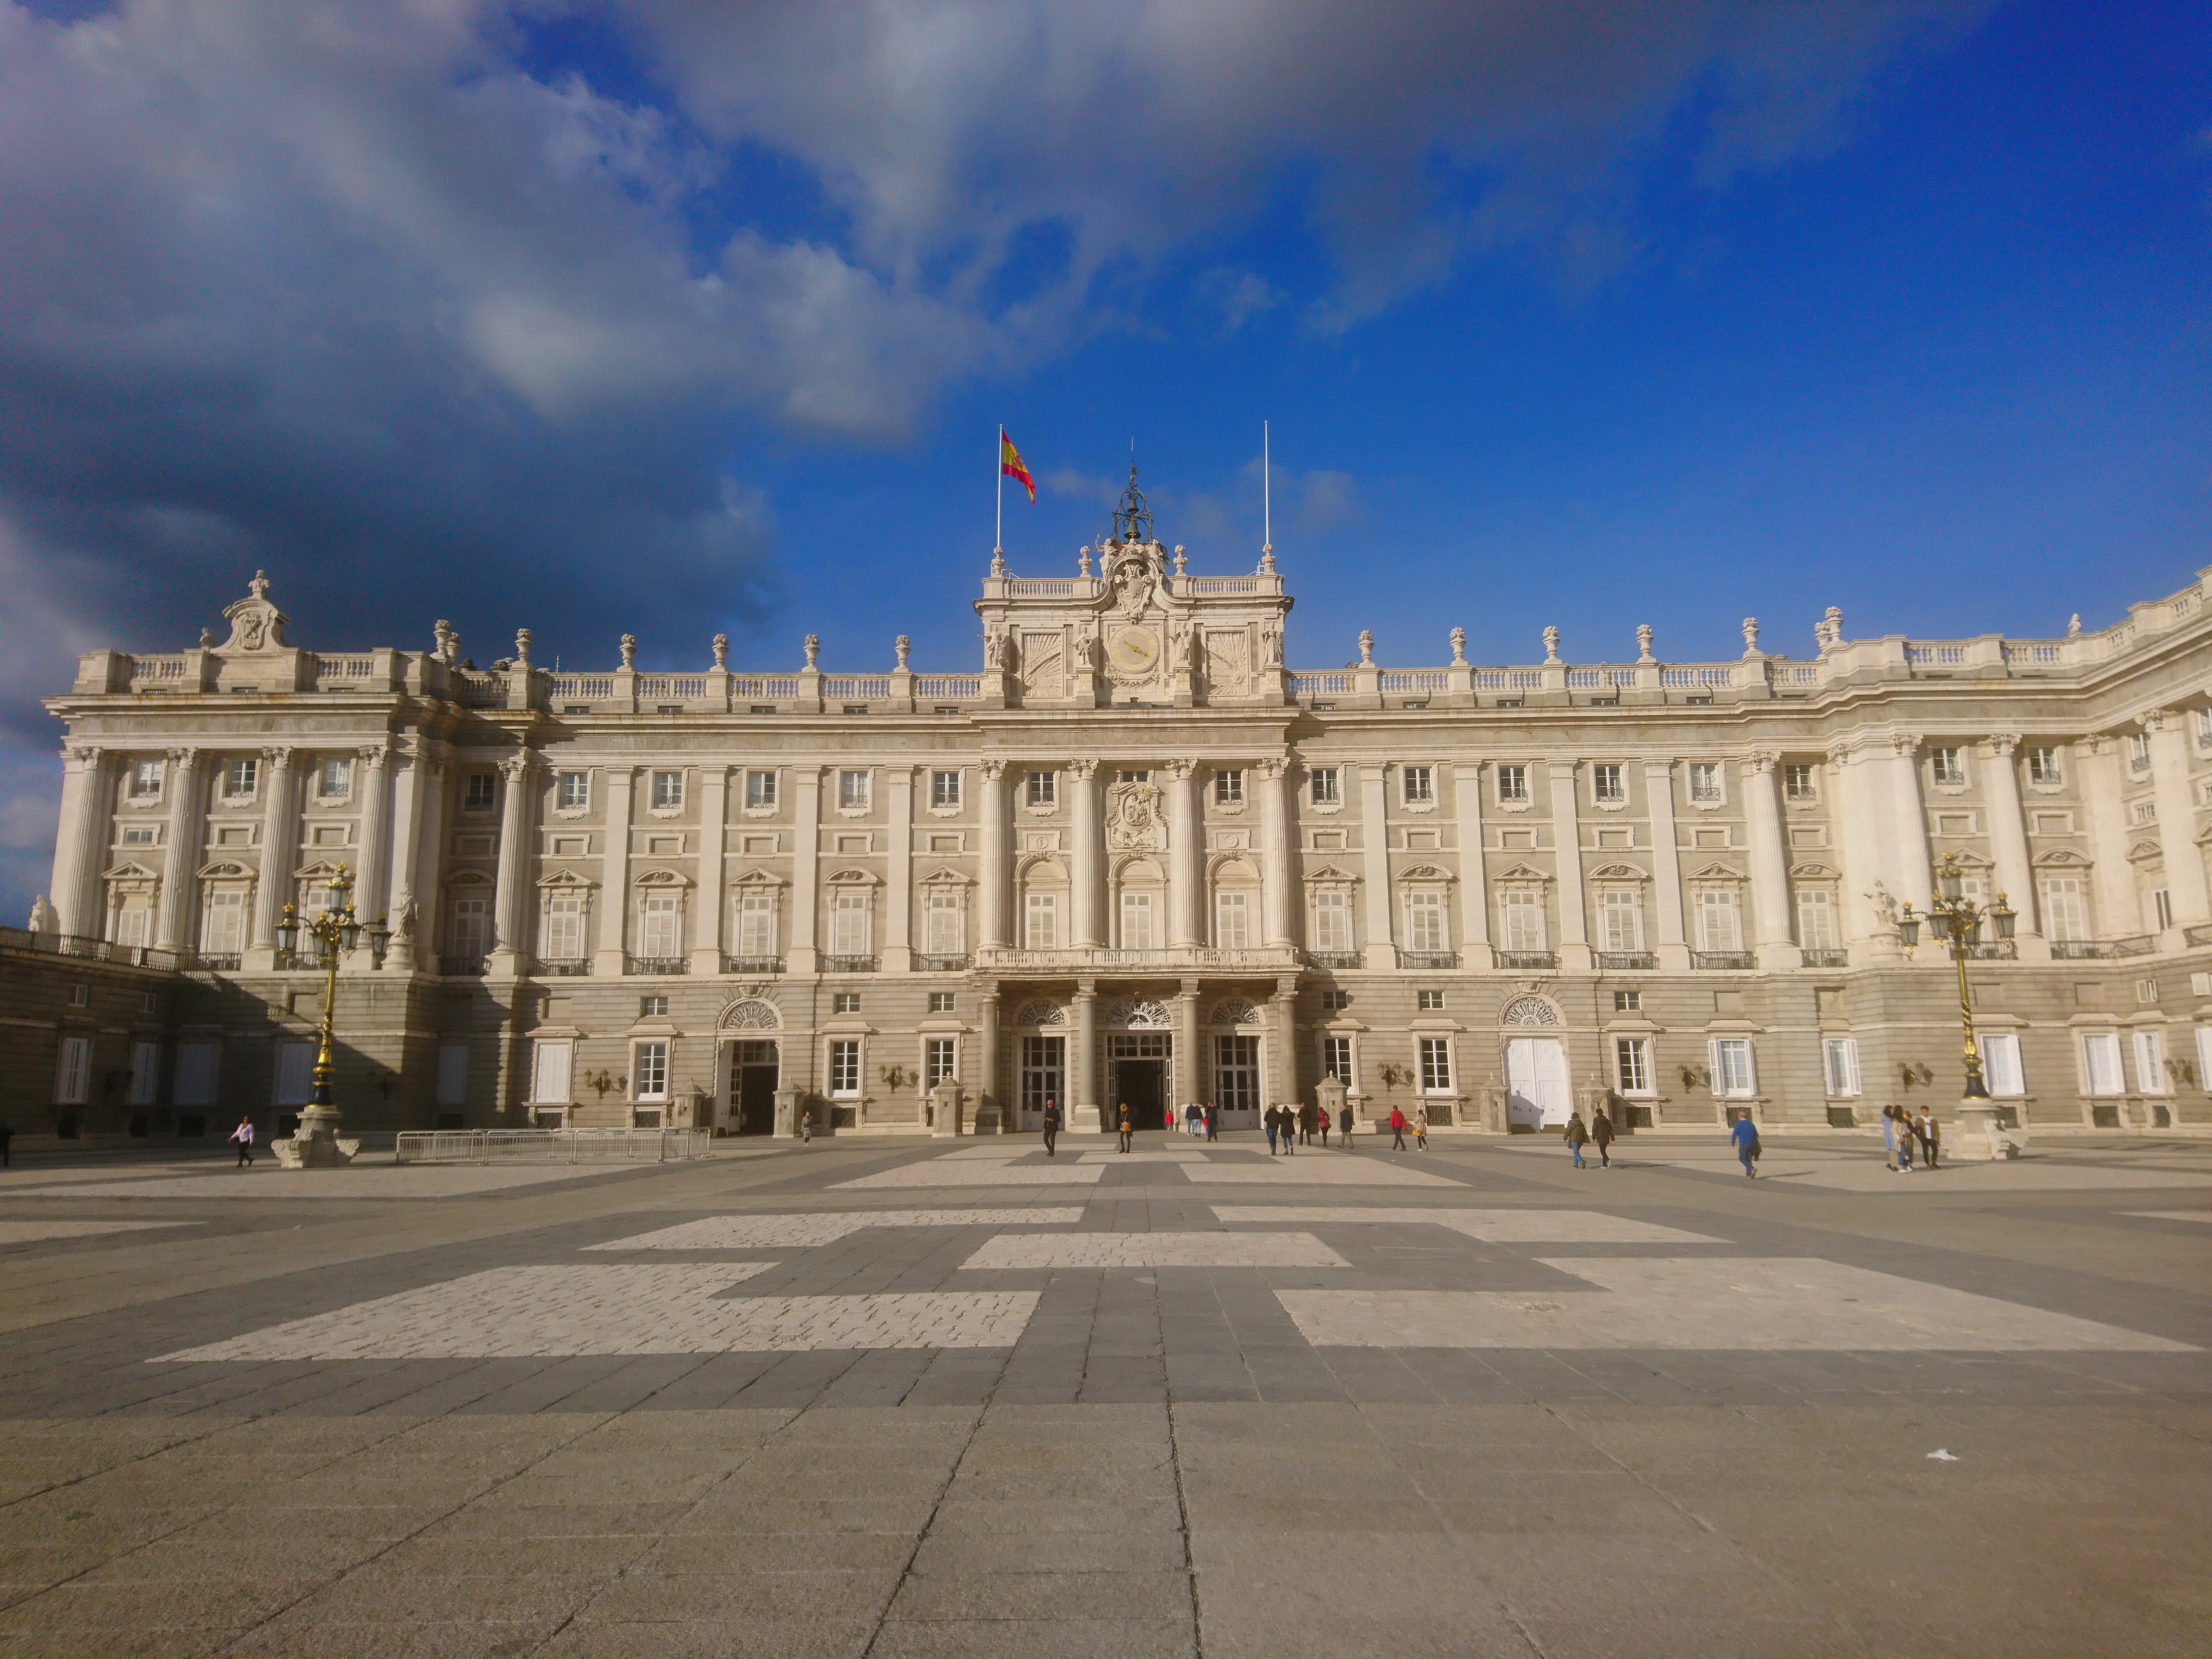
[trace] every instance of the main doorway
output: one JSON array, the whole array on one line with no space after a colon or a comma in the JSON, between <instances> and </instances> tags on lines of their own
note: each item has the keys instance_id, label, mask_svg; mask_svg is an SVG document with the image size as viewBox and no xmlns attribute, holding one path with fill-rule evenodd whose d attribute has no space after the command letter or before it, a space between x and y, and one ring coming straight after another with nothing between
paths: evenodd
<instances>
[{"instance_id":1,"label":"main doorway","mask_svg":"<svg viewBox=\"0 0 2212 1659\"><path fill-rule=\"evenodd\" d=\"M1107 1039L1107 1095L1104 1121L1109 1129L1118 1127L1118 1111L1124 1103L1128 1107L1133 1127L1143 1131L1168 1127L1167 1114L1171 1106L1170 1085L1170 1037L1164 1032L1109 1033Z\"/></svg>"},{"instance_id":2,"label":"main doorway","mask_svg":"<svg viewBox=\"0 0 2212 1659\"><path fill-rule=\"evenodd\" d=\"M775 1126L775 1100L780 1073L777 1044L772 1040L746 1040L732 1043L730 1098L732 1133L741 1135L772 1135Z\"/></svg>"},{"instance_id":3,"label":"main doorway","mask_svg":"<svg viewBox=\"0 0 2212 1659\"><path fill-rule=\"evenodd\" d=\"M1557 1038L1516 1037L1506 1042L1506 1067L1509 1128L1528 1133L1565 1125L1571 1111L1571 1089L1564 1046Z\"/></svg>"}]
</instances>

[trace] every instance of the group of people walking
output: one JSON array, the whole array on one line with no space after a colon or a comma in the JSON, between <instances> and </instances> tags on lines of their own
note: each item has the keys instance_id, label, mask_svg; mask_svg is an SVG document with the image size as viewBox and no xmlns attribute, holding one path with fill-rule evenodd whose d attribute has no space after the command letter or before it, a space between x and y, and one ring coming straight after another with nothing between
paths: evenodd
<instances>
[{"instance_id":1,"label":"group of people walking","mask_svg":"<svg viewBox=\"0 0 2212 1659\"><path fill-rule=\"evenodd\" d=\"M1916 1146L1923 1168L1936 1169L1940 1150L1940 1127L1930 1108L1924 1105L1917 1120L1902 1107L1893 1104L1882 1107L1883 1127L1887 1167L1899 1172L1910 1172L1913 1168Z\"/></svg>"},{"instance_id":2,"label":"group of people walking","mask_svg":"<svg viewBox=\"0 0 2212 1659\"><path fill-rule=\"evenodd\" d=\"M1334 1120L1327 1108L1310 1103L1297 1106L1279 1105L1268 1107L1261 1115L1271 1155L1291 1155L1298 1145L1314 1146L1317 1135L1319 1145L1326 1150L1332 1128L1339 1129L1341 1150L1352 1151L1352 1115L1348 1105L1344 1109L1340 1123Z\"/></svg>"},{"instance_id":3,"label":"group of people walking","mask_svg":"<svg viewBox=\"0 0 2212 1659\"><path fill-rule=\"evenodd\" d=\"M1578 1111L1571 1112L1565 1130L1565 1137L1571 1153L1573 1167L1591 1168L1583 1155L1584 1146L1595 1146L1598 1155L1598 1168L1610 1167L1609 1148L1615 1137L1615 1127L1604 1107L1601 1106L1594 1109L1589 1125L1585 1128Z\"/></svg>"}]
</instances>

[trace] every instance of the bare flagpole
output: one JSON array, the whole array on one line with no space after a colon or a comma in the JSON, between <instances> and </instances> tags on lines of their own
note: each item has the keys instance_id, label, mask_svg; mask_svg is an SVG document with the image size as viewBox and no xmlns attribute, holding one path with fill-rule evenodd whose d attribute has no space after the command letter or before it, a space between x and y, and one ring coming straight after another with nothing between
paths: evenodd
<instances>
[{"instance_id":1,"label":"bare flagpole","mask_svg":"<svg viewBox=\"0 0 2212 1659\"><path fill-rule=\"evenodd\" d=\"M1003 495L1005 433L1002 423L997 428L994 458L994 468L997 500L994 554L991 567L991 574L995 576L1004 574L1003 543Z\"/></svg>"},{"instance_id":2,"label":"bare flagpole","mask_svg":"<svg viewBox=\"0 0 2212 1659\"><path fill-rule=\"evenodd\" d=\"M1263 544L1261 566L1261 573L1270 574L1274 570L1272 548L1270 422L1263 419Z\"/></svg>"}]
</instances>

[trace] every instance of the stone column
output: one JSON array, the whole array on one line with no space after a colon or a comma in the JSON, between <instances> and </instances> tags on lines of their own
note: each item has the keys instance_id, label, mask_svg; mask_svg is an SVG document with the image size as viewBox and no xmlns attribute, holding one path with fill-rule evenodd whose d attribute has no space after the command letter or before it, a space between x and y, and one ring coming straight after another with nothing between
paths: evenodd
<instances>
[{"instance_id":1,"label":"stone column","mask_svg":"<svg viewBox=\"0 0 2212 1659\"><path fill-rule=\"evenodd\" d=\"M1482 766L1480 761L1470 760L1454 763L1455 805L1462 893L1461 944L1464 967L1483 970L1492 966L1492 945L1488 928L1486 873L1482 806Z\"/></svg>"},{"instance_id":2,"label":"stone column","mask_svg":"<svg viewBox=\"0 0 2212 1659\"><path fill-rule=\"evenodd\" d=\"M1748 757L1743 773L1751 854L1753 945L1759 967L1770 970L1792 968L1799 963L1790 920L1788 858L1778 790L1778 754L1759 750Z\"/></svg>"},{"instance_id":3,"label":"stone column","mask_svg":"<svg viewBox=\"0 0 2212 1659\"><path fill-rule=\"evenodd\" d=\"M2172 923L2161 944L2166 951L2185 948L2184 929L2212 921L2212 912L2208 912L2208 890L2203 856L2195 840L2196 809L2190 782L2186 713L2178 709L2161 709L2146 718L2145 726L2149 736L2159 835Z\"/></svg>"},{"instance_id":4,"label":"stone column","mask_svg":"<svg viewBox=\"0 0 2212 1659\"><path fill-rule=\"evenodd\" d=\"M1015 1129L1013 1103L1001 1091L1000 1081L1000 999L995 984L986 989L979 1000L976 1033L978 1080L976 1121L980 1130L981 1111L988 1106L995 1111L998 1133L1008 1134Z\"/></svg>"},{"instance_id":5,"label":"stone column","mask_svg":"<svg viewBox=\"0 0 2212 1659\"><path fill-rule=\"evenodd\" d=\"M419 739L413 769L420 775L416 787L418 829L409 862L413 881L408 903L414 908L410 951L417 965L436 963L434 943L439 935L434 912L438 905L445 844L445 781L448 763L446 746L424 736Z\"/></svg>"},{"instance_id":6,"label":"stone column","mask_svg":"<svg viewBox=\"0 0 2212 1659\"><path fill-rule=\"evenodd\" d=\"M1297 981L1294 975L1279 977L1271 1003L1268 1032L1270 1049L1265 1071L1267 1085L1262 1103L1292 1104L1302 1100L1296 1069L1296 1001Z\"/></svg>"},{"instance_id":7,"label":"stone column","mask_svg":"<svg viewBox=\"0 0 2212 1659\"><path fill-rule=\"evenodd\" d=\"M1170 861L1167 931L1168 945L1176 949L1202 947L1210 934L1205 921L1197 795L1197 769L1191 762L1180 760L1169 763Z\"/></svg>"},{"instance_id":8,"label":"stone column","mask_svg":"<svg viewBox=\"0 0 2212 1659\"><path fill-rule=\"evenodd\" d=\"M913 805L915 777L913 768L902 764L886 770L888 815L884 965L884 972L908 972L912 965L913 898Z\"/></svg>"},{"instance_id":9,"label":"stone column","mask_svg":"<svg viewBox=\"0 0 2212 1659\"><path fill-rule=\"evenodd\" d=\"M811 975L817 971L819 921L819 878L822 770L817 763L793 768L795 802L793 839L792 945L788 967L793 975Z\"/></svg>"},{"instance_id":10,"label":"stone column","mask_svg":"<svg viewBox=\"0 0 2212 1659\"><path fill-rule=\"evenodd\" d=\"M1841 741L1826 751L1834 778L1834 820L1843 888L1839 923L1856 963L1899 959L1900 948L1888 917L1877 908L1874 894L1877 882L1887 893L1890 881L1882 856L1875 799L1880 759L1850 741ZM1901 906L1903 896L1890 892L1889 897Z\"/></svg>"},{"instance_id":11,"label":"stone column","mask_svg":"<svg viewBox=\"0 0 2212 1659\"><path fill-rule=\"evenodd\" d=\"M2091 938L2107 939L2143 932L2142 908L2128 854L2130 836L2122 796L2127 774L2122 738L2103 735L2078 746L2077 752L2093 861L2093 913L2089 919Z\"/></svg>"},{"instance_id":12,"label":"stone column","mask_svg":"<svg viewBox=\"0 0 2212 1659\"><path fill-rule=\"evenodd\" d=\"M1094 757L1080 757L1069 763L1073 780L1073 944L1076 949L1097 949L1103 944L1099 927L1100 896L1103 890L1103 816L1097 775L1099 763Z\"/></svg>"},{"instance_id":13,"label":"stone column","mask_svg":"<svg viewBox=\"0 0 2212 1659\"><path fill-rule=\"evenodd\" d=\"M1396 965L1394 899L1389 852L1387 787L1390 763L1359 764L1356 769L1360 793L1366 941L1364 966L1371 969L1393 969Z\"/></svg>"},{"instance_id":14,"label":"stone column","mask_svg":"<svg viewBox=\"0 0 2212 1659\"><path fill-rule=\"evenodd\" d=\"M635 768L627 765L606 767L603 777L605 798L601 887L592 971L595 977L621 978L626 970L629 872Z\"/></svg>"},{"instance_id":15,"label":"stone column","mask_svg":"<svg viewBox=\"0 0 2212 1659\"><path fill-rule=\"evenodd\" d=\"M1187 977L1180 981L1176 1000L1172 1078L1178 1107L1206 1099L1204 1056L1200 1052L1200 1037L1198 1028L1198 1006L1201 990L1199 980Z\"/></svg>"},{"instance_id":16,"label":"stone column","mask_svg":"<svg viewBox=\"0 0 2212 1659\"><path fill-rule=\"evenodd\" d=\"M204 816L198 751L188 747L168 750L170 796L164 869L156 924L155 945L166 950L185 950L196 947L189 905L197 888L197 869Z\"/></svg>"},{"instance_id":17,"label":"stone column","mask_svg":"<svg viewBox=\"0 0 2212 1659\"><path fill-rule=\"evenodd\" d=\"M1271 947L1287 947L1296 944L1297 933L1297 849L1293 844L1287 795L1289 769L1282 758L1270 757L1260 761L1255 769L1261 793L1261 866L1263 885L1263 943Z\"/></svg>"},{"instance_id":18,"label":"stone column","mask_svg":"<svg viewBox=\"0 0 2212 1659\"><path fill-rule=\"evenodd\" d=\"M1103 1126L1097 1092L1097 991L1095 980L1079 980L1074 1000L1075 1020L1068 1058L1067 1089L1073 1103L1066 1109L1067 1127L1073 1131L1098 1131Z\"/></svg>"},{"instance_id":19,"label":"stone column","mask_svg":"<svg viewBox=\"0 0 2212 1659\"><path fill-rule=\"evenodd\" d=\"M57 930L64 936L103 937L105 916L98 890L110 816L110 775L103 751L95 745L71 744L64 750L64 775L52 883L52 901Z\"/></svg>"},{"instance_id":20,"label":"stone column","mask_svg":"<svg viewBox=\"0 0 2212 1659\"><path fill-rule=\"evenodd\" d=\"M2028 840L2025 830L2016 760L2019 734L2000 734L1990 737L1983 747L1984 793L1988 807L1996 889L2017 914L2016 933L2019 957L2023 960L2048 961L2048 945L2041 934Z\"/></svg>"},{"instance_id":21,"label":"stone column","mask_svg":"<svg viewBox=\"0 0 2212 1659\"><path fill-rule=\"evenodd\" d=\"M1896 734L1891 738L1891 754L1887 769L1888 799L1891 818L1892 888L1900 904L1908 900L1918 909L1924 909L1932 895L1933 884L1925 811L1920 787L1917 756L1922 739L1917 734Z\"/></svg>"},{"instance_id":22,"label":"stone column","mask_svg":"<svg viewBox=\"0 0 2212 1659\"><path fill-rule=\"evenodd\" d=\"M392 866L390 744L382 742L360 747L356 753L360 773L356 781L356 799L360 803L361 836L355 903L365 928L390 913L389 885ZM367 966L371 958L364 955L359 965Z\"/></svg>"},{"instance_id":23,"label":"stone column","mask_svg":"<svg viewBox=\"0 0 2212 1659\"><path fill-rule=\"evenodd\" d=\"M1674 760L1647 760L1644 768L1652 848L1653 888L1656 930L1655 953L1660 970L1678 973L1689 971L1689 957L1685 933L1680 852L1673 791Z\"/></svg>"},{"instance_id":24,"label":"stone column","mask_svg":"<svg viewBox=\"0 0 2212 1659\"><path fill-rule=\"evenodd\" d=\"M1577 793L1582 761L1553 761L1547 765L1550 781L1560 927L1559 957L1560 968L1570 970L1589 970L1593 965L1588 939L1588 921L1580 842Z\"/></svg>"},{"instance_id":25,"label":"stone column","mask_svg":"<svg viewBox=\"0 0 2212 1659\"><path fill-rule=\"evenodd\" d=\"M700 769L702 799L696 917L693 926L690 969L693 975L719 975L722 970L724 931L728 922L725 878L729 776L727 767L715 763Z\"/></svg>"},{"instance_id":26,"label":"stone column","mask_svg":"<svg viewBox=\"0 0 2212 1659\"><path fill-rule=\"evenodd\" d=\"M1007 933L1009 805L1005 761L991 757L980 762L981 786L979 946L984 950L1006 948L1010 943Z\"/></svg>"},{"instance_id":27,"label":"stone column","mask_svg":"<svg viewBox=\"0 0 2212 1659\"><path fill-rule=\"evenodd\" d=\"M531 889L529 878L537 758L526 750L499 763L504 782L501 838L494 908L496 939L486 968L491 976L511 976L529 972L532 967L529 919Z\"/></svg>"},{"instance_id":28,"label":"stone column","mask_svg":"<svg viewBox=\"0 0 2212 1659\"><path fill-rule=\"evenodd\" d=\"M299 830L292 766L294 750L288 747L270 747L260 750L264 769L259 876L254 889L245 965L251 971L270 971L275 964L275 925L292 889L298 849Z\"/></svg>"}]
</instances>

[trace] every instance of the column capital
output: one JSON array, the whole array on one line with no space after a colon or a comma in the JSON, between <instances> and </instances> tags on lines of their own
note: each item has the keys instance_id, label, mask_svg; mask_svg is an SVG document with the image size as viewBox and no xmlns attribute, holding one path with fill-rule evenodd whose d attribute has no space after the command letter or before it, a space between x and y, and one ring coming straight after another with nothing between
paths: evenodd
<instances>
[{"instance_id":1,"label":"column capital","mask_svg":"<svg viewBox=\"0 0 2212 1659\"><path fill-rule=\"evenodd\" d=\"M292 747L282 745L263 747L260 752L263 757L268 761L274 770L289 770L295 752Z\"/></svg>"},{"instance_id":2,"label":"column capital","mask_svg":"<svg viewBox=\"0 0 2212 1659\"><path fill-rule=\"evenodd\" d=\"M1751 752L1746 758L1746 763L1755 775L1771 775L1780 763L1780 757L1778 751L1761 750Z\"/></svg>"},{"instance_id":3,"label":"column capital","mask_svg":"<svg viewBox=\"0 0 2212 1659\"><path fill-rule=\"evenodd\" d=\"M1195 763L1187 759L1176 759L1168 762L1164 769L1172 780L1179 783L1189 781L1196 773Z\"/></svg>"},{"instance_id":4,"label":"column capital","mask_svg":"<svg viewBox=\"0 0 2212 1659\"><path fill-rule=\"evenodd\" d=\"M1069 769L1077 781L1087 782L1095 775L1101 763L1096 757L1084 757L1071 760L1068 763Z\"/></svg>"},{"instance_id":5,"label":"column capital","mask_svg":"<svg viewBox=\"0 0 2212 1659\"><path fill-rule=\"evenodd\" d=\"M1898 732L1890 734L1887 739L1895 757L1902 759L1915 759L1924 739L1923 734L1914 732Z\"/></svg>"},{"instance_id":6,"label":"column capital","mask_svg":"<svg viewBox=\"0 0 2212 1659\"><path fill-rule=\"evenodd\" d=\"M1991 734L1984 739L1985 744L1991 756L1997 758L2007 758L2014 754L2022 740L2021 734L2016 732Z\"/></svg>"},{"instance_id":7,"label":"column capital","mask_svg":"<svg viewBox=\"0 0 2212 1659\"><path fill-rule=\"evenodd\" d=\"M994 757L982 758L977 763L980 775L986 783L996 783L1002 778L1008 763L1005 758Z\"/></svg>"},{"instance_id":8,"label":"column capital","mask_svg":"<svg viewBox=\"0 0 2212 1659\"><path fill-rule=\"evenodd\" d=\"M1074 1000L1080 1001L1095 1001L1098 994L1096 979L1085 978L1078 980Z\"/></svg>"},{"instance_id":9,"label":"column capital","mask_svg":"<svg viewBox=\"0 0 2212 1659\"><path fill-rule=\"evenodd\" d=\"M510 782L522 782L539 763L538 758L532 751L525 750L501 758L497 768Z\"/></svg>"},{"instance_id":10,"label":"column capital","mask_svg":"<svg viewBox=\"0 0 2212 1659\"><path fill-rule=\"evenodd\" d=\"M70 744L64 746L63 755L65 767L75 770L89 771L98 768L106 752L100 745L88 744Z\"/></svg>"},{"instance_id":11,"label":"column capital","mask_svg":"<svg viewBox=\"0 0 2212 1659\"><path fill-rule=\"evenodd\" d=\"M202 753L197 747L181 746L169 749L166 751L168 759L182 771L190 771L196 768Z\"/></svg>"},{"instance_id":12,"label":"column capital","mask_svg":"<svg viewBox=\"0 0 2212 1659\"><path fill-rule=\"evenodd\" d=\"M1267 782L1280 782L1289 769L1289 763L1285 757L1273 756L1262 757L1255 763L1255 769Z\"/></svg>"},{"instance_id":13,"label":"column capital","mask_svg":"<svg viewBox=\"0 0 2212 1659\"><path fill-rule=\"evenodd\" d=\"M1679 762L1674 757L1660 757L1656 758L1646 758L1643 763L1647 776L1671 775L1673 769Z\"/></svg>"},{"instance_id":14,"label":"column capital","mask_svg":"<svg viewBox=\"0 0 2212 1659\"><path fill-rule=\"evenodd\" d=\"M394 757L394 745L389 743L380 742L357 746L356 752L357 757L372 769L380 769L387 764Z\"/></svg>"}]
</instances>

